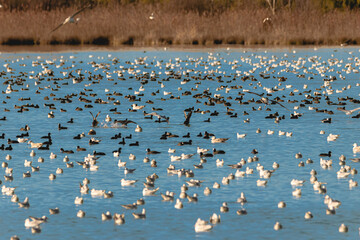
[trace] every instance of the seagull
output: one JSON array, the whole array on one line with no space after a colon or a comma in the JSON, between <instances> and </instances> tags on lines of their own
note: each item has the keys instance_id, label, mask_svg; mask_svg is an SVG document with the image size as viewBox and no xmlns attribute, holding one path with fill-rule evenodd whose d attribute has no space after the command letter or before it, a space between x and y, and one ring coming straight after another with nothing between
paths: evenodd
<instances>
[{"instance_id":1,"label":"seagull","mask_svg":"<svg viewBox=\"0 0 360 240\"><path fill-rule=\"evenodd\" d=\"M340 108L337 108L337 110L339 110L343 112L347 115L350 115L356 111L360 110L360 107L350 110L347 110L343 108L338 107Z\"/></svg>"},{"instance_id":2,"label":"seagull","mask_svg":"<svg viewBox=\"0 0 360 240\"><path fill-rule=\"evenodd\" d=\"M55 31L64 25L68 23L76 23L81 19L79 18L74 19L74 17L80 13L85 10L85 9L90 7L90 5L89 5L87 6L86 6L79 10L77 12L72 15L68 17L59 25L50 32L51 33Z\"/></svg>"}]
</instances>

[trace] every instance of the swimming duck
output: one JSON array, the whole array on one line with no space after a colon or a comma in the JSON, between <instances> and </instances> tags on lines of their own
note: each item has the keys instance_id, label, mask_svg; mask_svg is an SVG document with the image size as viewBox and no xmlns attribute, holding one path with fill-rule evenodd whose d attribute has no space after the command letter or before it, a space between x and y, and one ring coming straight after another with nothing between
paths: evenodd
<instances>
[{"instance_id":1,"label":"swimming duck","mask_svg":"<svg viewBox=\"0 0 360 240\"><path fill-rule=\"evenodd\" d=\"M228 212L229 210L229 208L226 202L223 202L222 206L220 208L220 212Z\"/></svg>"},{"instance_id":2,"label":"swimming duck","mask_svg":"<svg viewBox=\"0 0 360 240\"><path fill-rule=\"evenodd\" d=\"M282 225L278 222L276 222L274 226L274 230L278 231L278 230L282 229Z\"/></svg>"},{"instance_id":3,"label":"swimming duck","mask_svg":"<svg viewBox=\"0 0 360 240\"><path fill-rule=\"evenodd\" d=\"M181 199L176 199L176 203L174 207L177 209L182 209L183 207L183 203L179 200Z\"/></svg>"},{"instance_id":4,"label":"swimming duck","mask_svg":"<svg viewBox=\"0 0 360 240\"><path fill-rule=\"evenodd\" d=\"M81 197L76 197L74 201L74 202L76 205L80 205L83 204L83 198Z\"/></svg>"},{"instance_id":5,"label":"swimming duck","mask_svg":"<svg viewBox=\"0 0 360 240\"><path fill-rule=\"evenodd\" d=\"M344 224L342 223L339 228L339 232L342 233L348 232L348 227Z\"/></svg>"},{"instance_id":6,"label":"swimming duck","mask_svg":"<svg viewBox=\"0 0 360 240\"><path fill-rule=\"evenodd\" d=\"M20 208L29 208L30 206L29 200L28 197L26 197L23 202L18 202L18 204Z\"/></svg>"},{"instance_id":7,"label":"swimming duck","mask_svg":"<svg viewBox=\"0 0 360 240\"><path fill-rule=\"evenodd\" d=\"M305 219L309 219L313 218L313 216L311 212L309 211L307 212L306 212L304 217Z\"/></svg>"},{"instance_id":8,"label":"swimming duck","mask_svg":"<svg viewBox=\"0 0 360 240\"><path fill-rule=\"evenodd\" d=\"M79 210L77 213L77 217L80 218L84 218L86 214L83 210Z\"/></svg>"},{"instance_id":9,"label":"swimming duck","mask_svg":"<svg viewBox=\"0 0 360 240\"><path fill-rule=\"evenodd\" d=\"M114 218L114 222L116 225L120 225L125 223L125 214L122 214L114 213L113 220Z\"/></svg>"},{"instance_id":10,"label":"swimming duck","mask_svg":"<svg viewBox=\"0 0 360 240\"><path fill-rule=\"evenodd\" d=\"M220 223L221 219L220 220L220 215L217 215L216 213L212 213L214 214L210 216L210 221L209 219L210 223L215 224Z\"/></svg>"},{"instance_id":11,"label":"swimming duck","mask_svg":"<svg viewBox=\"0 0 360 240\"><path fill-rule=\"evenodd\" d=\"M132 213L132 215L133 215L135 219L145 219L146 217L146 210L143 208L141 213Z\"/></svg>"},{"instance_id":12,"label":"swimming duck","mask_svg":"<svg viewBox=\"0 0 360 240\"><path fill-rule=\"evenodd\" d=\"M112 216L110 212L108 210L106 213L102 213L101 215L102 221L111 220L112 218Z\"/></svg>"}]
</instances>

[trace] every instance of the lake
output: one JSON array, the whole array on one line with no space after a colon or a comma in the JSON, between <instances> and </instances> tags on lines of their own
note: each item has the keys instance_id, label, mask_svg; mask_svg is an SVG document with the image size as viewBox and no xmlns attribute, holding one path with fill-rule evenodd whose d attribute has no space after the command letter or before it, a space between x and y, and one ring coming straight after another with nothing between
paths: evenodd
<instances>
[{"instance_id":1,"label":"lake","mask_svg":"<svg viewBox=\"0 0 360 240\"><path fill-rule=\"evenodd\" d=\"M168 49L137 51L94 51L43 53L1 53L0 58L2 76L0 118L7 117L0 124L0 134L5 133L4 139L0 139L0 145L9 146L8 139L14 140L25 131L20 131L26 124L30 127L28 139L36 143L47 141L41 137L51 133L52 143L47 151L33 148L27 143L12 143L12 150L0 150L0 157L13 171L13 181L7 181L1 176L2 186L14 187L20 202L29 197L30 208L25 209L10 201L12 196L0 195L0 238L5 240L16 234L22 239L170 239L345 239L359 238L360 214L357 203L360 196L358 187L349 188L349 180L359 181L358 173L339 178L337 172L345 166L358 169L358 163L349 159L360 156L353 153L353 143L359 143L359 119L353 118L358 112L348 115L336 108L344 107L348 110L359 107L359 48L225 49L176 50ZM182 198L183 209L173 208L181 192L181 186L191 179L203 181L196 187L189 187L187 195L198 194L198 202L194 203ZM221 221L208 232L194 232L194 224L198 218L208 221L213 212L221 215ZM237 170L227 166L238 162L246 160L239 172L248 168L254 169L254 173L232 179L226 186L221 180ZM44 215L48 217L48 221L41 224L41 233L33 234L24 225L24 220L30 216L40 217ZM80 193L79 183L88 177L90 189L112 191L114 196L109 198ZM154 196L142 196L145 178L154 173L159 176L154 185L160 189ZM97 160L95 172L76 164L95 151L106 153ZM196 147L222 150L226 153L207 157L202 169L195 168L201 161ZM112 213L125 213L125 225L116 225L113 220L102 221L101 214L108 211ZM342 202L335 215L326 215L325 195ZM193 170L194 177L171 175L166 171L171 163L177 169ZM326 193L315 192L310 180L312 168L317 171L317 180L326 188ZM259 163L267 170L273 170L274 161L280 165L267 180L262 178L256 168ZM225 143L214 143L203 137L205 131L219 138L229 138ZM134 210L126 210L121 205L134 203L142 197L146 203ZM175 201L162 201L160 193L175 192ZM145 116L143 111L169 117L168 121L157 122L157 117ZM195 154L191 158L171 162L171 155L178 156L182 154ZM193 108L189 126L185 124L184 109ZM137 169L134 173L124 174L124 167L117 166L120 158L129 169ZM320 158L334 161L326 170L320 165ZM121 186L121 179L138 180L133 186ZM135 219L131 213L139 213L146 208L146 219ZM23 165L25 160L33 161L32 166L41 168L35 172ZM243 206L236 202L242 191L248 200ZM305 180L303 186L294 187L290 183L292 179ZM93 127L91 112L95 115L99 112L98 125ZM146 156L157 162L157 168L143 161ZM63 160L66 155L75 165L69 169ZM343 223L349 228L348 233L339 233L339 226ZM229 212L219 212L223 202L228 202ZM49 208L60 208L60 214L49 215ZM160 140L165 132L180 136ZM302 190L300 198L292 195L296 187ZM82 197L84 202L80 205L73 204L76 197ZM274 224L279 221L284 228L275 232ZM83 218L76 217L78 210L83 210L87 215ZM111 139L120 132L126 143L119 144L122 138ZM339 135L335 141L327 141L329 134ZM256 186L259 179L268 181L266 186ZM303 219L308 210L313 214L313 219ZM112 155L119 147L123 148L118 158ZM210 187L212 194L204 196L204 187ZM248 215L237 215L238 209L246 209ZM147 154L146 148L161 152L153 155ZM133 103L145 107L133 112ZM280 118L277 122L268 115L277 113ZM216 166L216 159L224 160L224 166ZM318 154L330 152L332 157L320 157ZM280 201L286 202L286 208L277 208ZM133 122L123 126L120 121L128 119ZM97 144L88 144L91 138L101 141ZM293 136L279 135L279 131L291 133ZM213 188L214 181L220 183L220 189ZM80 139L73 138L82 132L86 135ZM57 175L54 181L49 180L50 173ZM236 133L247 134L245 138L238 138ZM300 115L295 119L290 117L295 111ZM129 160L129 154L134 154L137 160ZM62 174L54 174L59 167L63 169ZM178 145L191 139L193 144ZM86 151L76 151L77 146L86 148ZM107 114L113 119L109 122L104 121ZM142 132L134 132L137 125L142 128ZM265 96L270 105L260 102ZM325 118L331 118L331 123L322 123ZM259 161L247 162L256 155ZM346 157L346 161L338 161L342 154ZM75 153L61 153L61 148ZM32 177L22 177L29 170ZM58 130L59 123L68 129ZM176 153L168 153L169 148L176 149ZM87 135L94 128L96 135ZM2 167L1 175L8 175ZM138 141L139 146L128 146ZM56 158L50 158L51 153L57 154ZM37 162L40 156L45 162ZM37 155L30 156L32 149ZM294 157L301 152L302 158ZM11 160L4 159L9 153ZM53 118L47 116L52 110ZM305 163L310 158L314 163ZM306 164L299 167L301 160ZM74 123L67 123L72 117Z\"/></svg>"}]
</instances>

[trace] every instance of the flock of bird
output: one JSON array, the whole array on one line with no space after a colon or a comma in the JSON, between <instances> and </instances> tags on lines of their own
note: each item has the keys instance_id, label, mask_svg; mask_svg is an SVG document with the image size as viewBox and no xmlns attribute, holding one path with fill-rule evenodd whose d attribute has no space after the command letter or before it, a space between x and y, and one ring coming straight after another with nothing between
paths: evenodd
<instances>
[{"instance_id":1,"label":"flock of bird","mask_svg":"<svg viewBox=\"0 0 360 240\"><path fill-rule=\"evenodd\" d=\"M0 74L3 85L1 109L4 115L0 120L0 147L3 158L2 166L4 179L0 183L4 198L0 199L4 207L6 198L11 198L11 204L26 209L32 208L31 199L23 192L17 193L21 179L31 179L27 182L30 186L49 160L51 170L43 184L59 181L65 175L73 177L72 171L78 169L77 176L83 178L77 186L66 186L79 192L73 198L74 204L80 208L87 204L87 196L94 198L117 199L121 191L109 190L96 187L96 177L102 174L102 168L109 163L112 172L121 172L121 178L111 178L112 184L125 189L130 187L137 192L137 199L132 201L125 197L118 209L119 213L103 212L98 221L112 220L117 225L127 224L129 211L134 219L147 219L147 199L159 199L158 203L170 201L179 212L190 204L205 202L215 192L222 194L222 189L242 179L257 175L252 184L259 190L277 181L270 181L283 168L296 162L296 168L311 167L307 179L294 177L288 184L294 188L289 196L300 200L303 193L302 186L311 184L315 192L321 195L324 202L324 213L333 216L342 205L341 201L330 196L328 186L317 173L336 167L332 146L342 135L328 132L334 122L345 113L348 119L354 121L360 117L360 107L350 107L360 103L356 96L344 96L354 87L358 87L360 83L346 84L346 74L358 73L360 59L354 57L347 63L334 57L323 61L317 56L294 59L280 58L273 56L240 57L231 61L210 52L206 57L175 58L167 61L142 57L133 60L123 61L110 55L106 58L90 56L79 60L72 56L68 58L50 56L46 59L39 57L30 61L25 58L2 58L4 70ZM320 135L329 134L320 145L327 147L327 152L317 152L318 158L303 160L303 153L294 151L292 163L280 163L273 159L262 159L261 141L256 148L247 146L245 150L228 159L229 152L237 152L238 142L245 146L248 138L258 139L277 135L289 141L299 133L292 129L274 131L287 122L301 121L311 114L309 121L315 121L317 113L322 118L316 125L323 126L328 131L321 130ZM245 207L255 200L244 197L246 193L240 189L218 202L218 209L209 209L205 214L209 216L209 221L201 216L194 216L194 232L216 231L217 224L226 224L220 216L232 211L241 217L251 213ZM349 189L355 189L359 185L354 178L358 171L348 163L360 162L356 156L360 151L356 142L347 144L353 155L349 162L344 155L339 156L336 179L348 179ZM26 228L38 235L52 220L44 211L43 216L30 216L23 219ZM275 231L287 228L286 222L276 221L272 226ZM49 206L49 215L62 214L60 207ZM89 213L79 208L73 217L86 218ZM307 221L318 216L304 208L304 217ZM330 74L335 66L343 66L343 71L338 73L338 78ZM303 89L294 88L291 84L304 79ZM79 14L84 7L52 31L56 30ZM276 208L287 208L287 201L279 201ZM339 232L349 232L346 223L339 226ZM165 184L175 176L180 179L174 184ZM261 121L266 121L273 129L264 129ZM249 132L249 125L256 126L257 131ZM221 178L215 178L218 169L223 174ZM341 89L333 89L340 82L344 85ZM310 89L307 85L321 83ZM88 175L92 171L99 175ZM311 67L304 67L310 61ZM25 121L25 126L17 126ZM10 239L20 239L15 235Z\"/></svg>"}]
</instances>

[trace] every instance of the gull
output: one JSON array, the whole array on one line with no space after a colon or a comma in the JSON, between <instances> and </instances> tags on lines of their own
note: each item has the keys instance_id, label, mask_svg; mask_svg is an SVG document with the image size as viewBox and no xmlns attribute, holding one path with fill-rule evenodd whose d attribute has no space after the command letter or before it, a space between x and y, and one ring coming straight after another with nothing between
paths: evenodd
<instances>
[{"instance_id":1,"label":"gull","mask_svg":"<svg viewBox=\"0 0 360 240\"><path fill-rule=\"evenodd\" d=\"M347 115L350 115L356 111L360 110L360 107L350 110L347 110L343 108L338 107L340 108L338 108L336 109L343 112Z\"/></svg>"},{"instance_id":2,"label":"gull","mask_svg":"<svg viewBox=\"0 0 360 240\"><path fill-rule=\"evenodd\" d=\"M199 218L198 218L196 222L194 228L195 226L195 232L203 232L210 231L213 227L212 225L208 224L208 222L203 220Z\"/></svg>"},{"instance_id":3,"label":"gull","mask_svg":"<svg viewBox=\"0 0 360 240\"><path fill-rule=\"evenodd\" d=\"M81 19L79 18L74 19L74 17L80 13L85 10L85 9L90 7L90 5L89 5L87 6L86 6L76 12L72 15L68 17L59 25L50 32L51 33L55 31L64 25L68 23L76 23Z\"/></svg>"}]
</instances>

